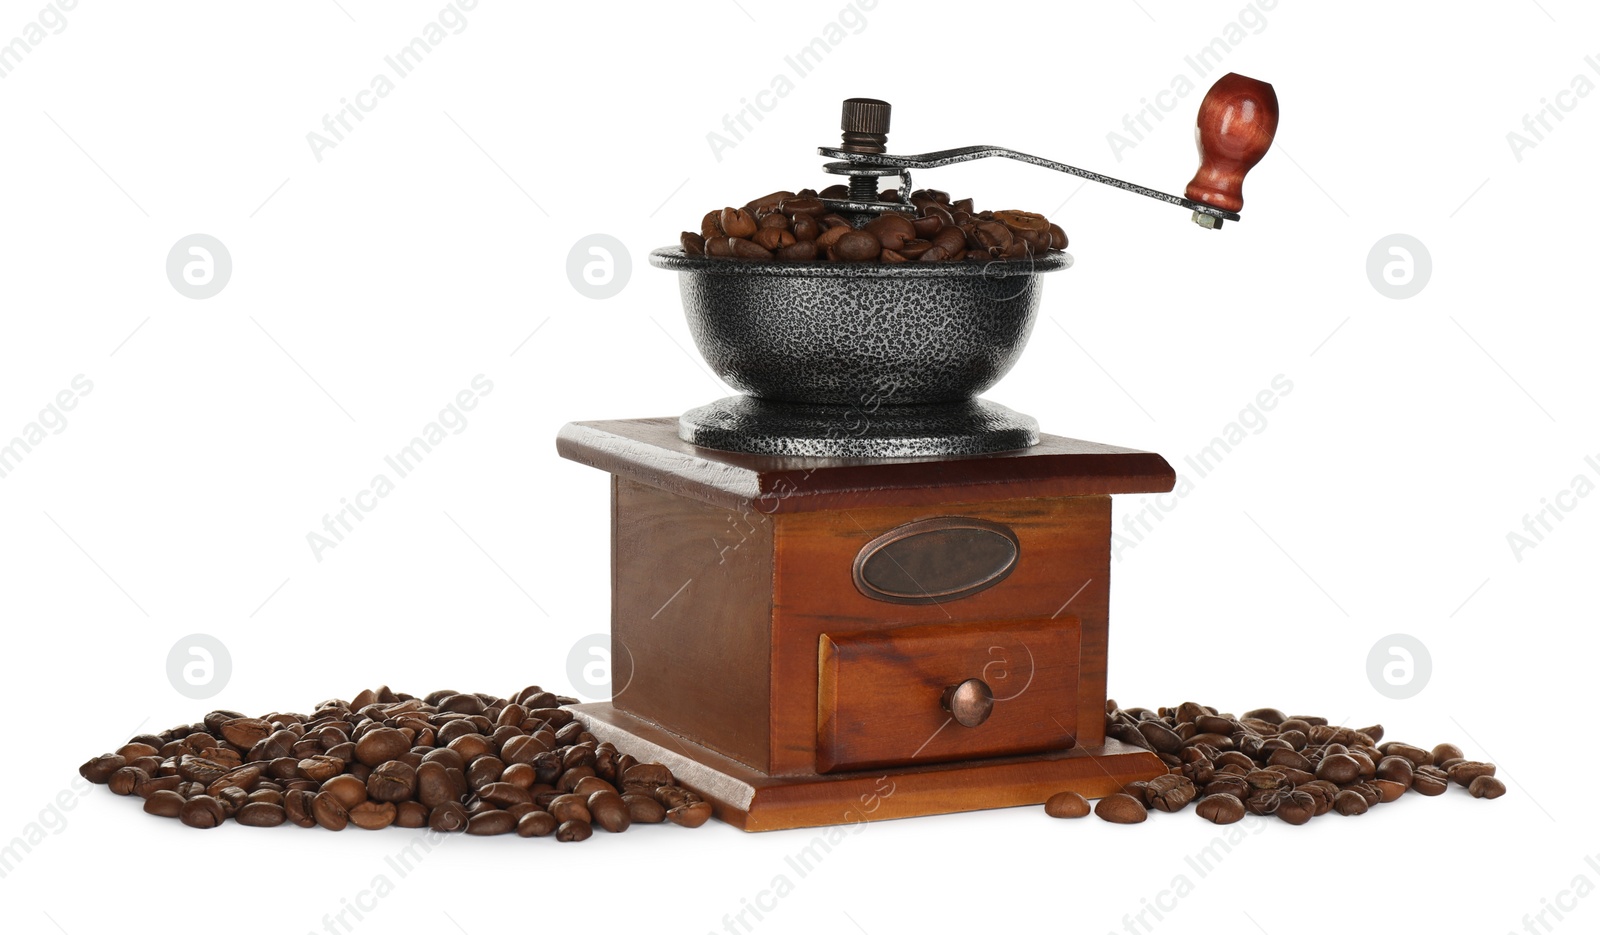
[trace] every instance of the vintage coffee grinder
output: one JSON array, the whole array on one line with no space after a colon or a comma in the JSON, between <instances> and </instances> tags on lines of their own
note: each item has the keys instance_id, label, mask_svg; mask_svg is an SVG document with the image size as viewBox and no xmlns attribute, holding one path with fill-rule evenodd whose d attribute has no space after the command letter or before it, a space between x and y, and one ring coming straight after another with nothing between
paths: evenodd
<instances>
[{"instance_id":1,"label":"vintage coffee grinder","mask_svg":"<svg viewBox=\"0 0 1600 935\"><path fill-rule=\"evenodd\" d=\"M1040 298L1040 275L1071 265L1065 254L989 262L877 264L781 263L689 256L673 247L653 252L652 265L678 272L686 312L700 352L728 384L746 393L672 417L572 423L557 438L560 455L612 474L612 701L578 706L594 734L645 760L657 760L715 806L716 816L748 831L791 828L1036 803L1068 788L1095 798L1167 770L1157 756L1105 736L1112 494L1170 491L1175 475L1161 455L1040 433L1034 419L978 397L1010 369L1031 331ZM978 146L905 157L886 153L890 105L860 98L844 102L842 145L820 148L827 172L847 177L850 196L827 204L859 226L883 211L909 211L910 172L997 155L1055 169L1188 208L1198 224L1214 230L1239 217L1243 176L1266 152L1277 126L1277 101L1270 85L1230 73L1210 89L1198 112L1199 171L1181 198L1011 150ZM899 200L877 198L880 178L899 176Z\"/></svg>"}]
</instances>

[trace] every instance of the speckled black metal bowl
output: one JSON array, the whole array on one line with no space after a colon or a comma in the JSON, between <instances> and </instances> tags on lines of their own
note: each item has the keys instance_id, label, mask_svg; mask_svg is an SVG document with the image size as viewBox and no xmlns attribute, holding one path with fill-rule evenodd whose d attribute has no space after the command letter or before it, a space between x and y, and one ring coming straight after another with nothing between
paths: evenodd
<instances>
[{"instance_id":1,"label":"speckled black metal bowl","mask_svg":"<svg viewBox=\"0 0 1600 935\"><path fill-rule=\"evenodd\" d=\"M678 272L683 305L693 337L704 359L730 386L758 398L779 402L845 406L912 405L958 402L978 396L1005 375L1015 363L1031 333L1040 299L1040 275L1071 266L1071 256L1062 252L1025 260L925 264L831 263L785 263L688 256L677 246L652 251L651 265Z\"/></svg>"}]
</instances>

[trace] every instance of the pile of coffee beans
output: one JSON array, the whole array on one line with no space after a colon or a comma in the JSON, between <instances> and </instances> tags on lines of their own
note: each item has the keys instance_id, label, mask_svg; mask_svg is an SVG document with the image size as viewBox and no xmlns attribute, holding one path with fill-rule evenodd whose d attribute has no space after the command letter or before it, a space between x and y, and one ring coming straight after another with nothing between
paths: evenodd
<instances>
[{"instance_id":1,"label":"pile of coffee beans","mask_svg":"<svg viewBox=\"0 0 1600 935\"><path fill-rule=\"evenodd\" d=\"M975 212L971 198L952 201L947 193L926 188L912 193L908 208L857 219L866 222L858 229L850 219L829 209L823 199L846 200L847 186L837 185L823 190L777 191L738 207L728 207L705 214L699 232L684 231L679 239L685 254L761 261L804 262L953 262L965 260L1019 259L1065 249L1068 243L1064 230L1040 214L1017 210ZM881 192L881 202L900 203L898 191Z\"/></svg>"},{"instance_id":2,"label":"pile of coffee beans","mask_svg":"<svg viewBox=\"0 0 1600 935\"><path fill-rule=\"evenodd\" d=\"M615 834L635 823L669 823L698 828L712 815L712 805L677 785L668 767L638 760L593 737L564 705L576 702L531 686L510 697L441 690L420 698L383 688L363 691L350 701L322 701L310 715L274 713L252 718L235 711L213 710L199 723L134 737L115 752L92 758L79 769L82 776L121 795L139 795L148 814L175 818L194 828L213 828L230 818L242 825L380 829L392 825L480 835L554 836L560 841L585 841L596 826Z\"/></svg>"},{"instance_id":3,"label":"pile of coffee beans","mask_svg":"<svg viewBox=\"0 0 1600 935\"><path fill-rule=\"evenodd\" d=\"M1408 791L1431 797L1445 793L1452 782L1477 798L1497 798L1506 792L1493 764L1468 760L1459 746L1447 743L1427 749L1396 741L1384 742L1382 725L1353 729L1330 725L1326 717L1290 716L1274 708L1255 709L1236 717L1190 701L1171 709L1120 708L1115 701L1107 701L1106 735L1155 753L1169 769L1168 774L1130 784L1096 803L1092 811L1107 822L1130 824L1145 821L1150 810L1177 813L1193 802L1200 817L1217 824L1232 824L1248 814L1277 817L1296 826L1332 811L1344 816L1362 815L1375 806L1396 801ZM1088 802L1078 793L1065 792L1052 797L1044 808L1051 817L1082 817L1090 813Z\"/></svg>"}]
</instances>

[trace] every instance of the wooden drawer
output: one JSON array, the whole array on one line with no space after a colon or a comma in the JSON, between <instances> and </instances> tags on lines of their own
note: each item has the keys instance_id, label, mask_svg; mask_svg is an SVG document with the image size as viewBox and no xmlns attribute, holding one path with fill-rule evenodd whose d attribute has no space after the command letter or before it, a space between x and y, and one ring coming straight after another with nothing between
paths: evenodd
<instances>
[{"instance_id":1,"label":"wooden drawer","mask_svg":"<svg viewBox=\"0 0 1600 935\"><path fill-rule=\"evenodd\" d=\"M1080 627L1077 618L1066 615L1053 619L922 625L883 630L822 634L819 643L817 771L824 772L1028 753L1071 747L1078 732ZM988 719L973 727L961 726L941 705L944 690L972 678L983 679L996 699Z\"/></svg>"}]
</instances>

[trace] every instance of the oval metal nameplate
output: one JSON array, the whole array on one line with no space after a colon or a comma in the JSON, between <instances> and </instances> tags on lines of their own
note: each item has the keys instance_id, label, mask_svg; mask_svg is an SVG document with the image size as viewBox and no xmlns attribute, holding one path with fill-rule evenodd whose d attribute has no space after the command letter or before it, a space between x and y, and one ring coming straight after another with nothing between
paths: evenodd
<instances>
[{"instance_id":1,"label":"oval metal nameplate","mask_svg":"<svg viewBox=\"0 0 1600 935\"><path fill-rule=\"evenodd\" d=\"M1021 551L1015 532L1003 525L970 517L939 517L903 524L867 543L858 553L852 569L855 586L867 597L882 601L911 604L937 603L966 597L999 583L1015 568Z\"/></svg>"}]
</instances>

